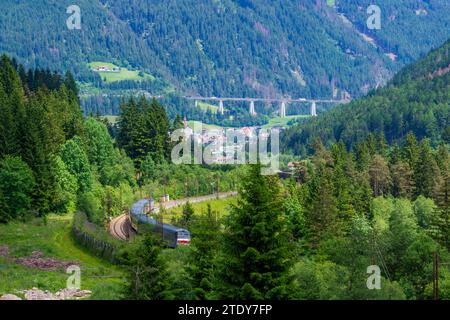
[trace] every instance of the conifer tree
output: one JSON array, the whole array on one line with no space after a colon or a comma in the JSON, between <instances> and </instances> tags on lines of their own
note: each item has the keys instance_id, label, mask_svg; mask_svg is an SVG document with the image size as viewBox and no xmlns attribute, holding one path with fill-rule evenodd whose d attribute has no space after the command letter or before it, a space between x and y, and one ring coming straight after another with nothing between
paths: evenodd
<instances>
[{"instance_id":1,"label":"conifer tree","mask_svg":"<svg viewBox=\"0 0 450 320\"><path fill-rule=\"evenodd\" d=\"M405 144L402 149L403 159L408 163L410 168L415 172L416 170L416 166L418 162L419 158L419 148L415 135L411 132L409 132L407 136Z\"/></svg>"},{"instance_id":2,"label":"conifer tree","mask_svg":"<svg viewBox=\"0 0 450 320\"><path fill-rule=\"evenodd\" d=\"M357 169L360 171L364 171L368 169L371 159L371 155L367 146L367 142L363 141L359 143L358 143L355 148L355 161L357 165Z\"/></svg>"},{"instance_id":3,"label":"conifer tree","mask_svg":"<svg viewBox=\"0 0 450 320\"><path fill-rule=\"evenodd\" d=\"M10 59L3 55L0 59L0 106L1 116L0 125L2 130L0 133L0 155L19 155L23 147L23 135L21 130L27 129L24 122L26 115L25 102L23 89L18 75Z\"/></svg>"},{"instance_id":4,"label":"conifer tree","mask_svg":"<svg viewBox=\"0 0 450 320\"><path fill-rule=\"evenodd\" d=\"M308 207L307 212L307 222L309 226L309 235L308 237L313 248L317 248L322 241L338 234L341 227L338 222L338 215L337 202L334 193L332 181L332 173L330 168L321 167L311 182L309 190L309 195L307 203Z\"/></svg>"},{"instance_id":5,"label":"conifer tree","mask_svg":"<svg viewBox=\"0 0 450 320\"><path fill-rule=\"evenodd\" d=\"M127 102L121 100L120 110L121 108L121 115L118 122L119 130L117 139L119 146L125 150L128 156L133 159L137 159L137 152L135 146L135 136L137 129L139 112L138 111L135 100L132 96ZM138 164L136 160L135 162L136 166Z\"/></svg>"},{"instance_id":6,"label":"conifer tree","mask_svg":"<svg viewBox=\"0 0 450 320\"><path fill-rule=\"evenodd\" d=\"M186 228L189 227L190 224L192 220L194 214L194 210L192 206L189 201L183 206L182 211L182 217L180 222L182 226Z\"/></svg>"},{"instance_id":7,"label":"conifer tree","mask_svg":"<svg viewBox=\"0 0 450 320\"><path fill-rule=\"evenodd\" d=\"M132 98L127 102L122 102L121 106L122 114L119 123L119 129L118 140L119 144L135 162L136 168L140 168L148 153L154 160L167 159L170 151L170 145L169 132L171 127L164 108L154 98L150 104L143 95L137 102Z\"/></svg>"},{"instance_id":8,"label":"conifer tree","mask_svg":"<svg viewBox=\"0 0 450 320\"><path fill-rule=\"evenodd\" d=\"M161 255L161 242L151 233L146 233L138 243L133 246L126 252L122 252L120 259L122 263L126 266L127 272L127 284L124 291L125 299L132 300L162 300L170 298L169 290L167 266Z\"/></svg>"},{"instance_id":9,"label":"conifer tree","mask_svg":"<svg viewBox=\"0 0 450 320\"><path fill-rule=\"evenodd\" d=\"M288 241L289 237L287 219L283 203L284 199L284 192L277 177L261 175L261 165L253 165L244 180L240 198L237 205L232 206L230 214L226 221L223 242L223 256L221 262L220 283L214 292L219 298L236 299L282 299L288 297L291 282L288 273L291 266L291 260Z\"/></svg>"},{"instance_id":10,"label":"conifer tree","mask_svg":"<svg viewBox=\"0 0 450 320\"><path fill-rule=\"evenodd\" d=\"M390 189L391 185L391 178L389 168L384 158L379 155L375 155L371 163L369 170L370 181L375 197L381 196L383 195L387 195Z\"/></svg>"},{"instance_id":11,"label":"conifer tree","mask_svg":"<svg viewBox=\"0 0 450 320\"><path fill-rule=\"evenodd\" d=\"M433 153L429 143L429 139L425 139L420 142L418 161L414 172L415 176L415 195L417 196L422 195L429 198L433 197L433 187L440 177L440 172L435 161Z\"/></svg>"},{"instance_id":12,"label":"conifer tree","mask_svg":"<svg viewBox=\"0 0 450 320\"><path fill-rule=\"evenodd\" d=\"M183 120L182 119L180 115L181 114L177 114L172 124L171 131L172 131L183 128L184 126Z\"/></svg>"},{"instance_id":13,"label":"conifer tree","mask_svg":"<svg viewBox=\"0 0 450 320\"><path fill-rule=\"evenodd\" d=\"M195 220L190 229L195 233L195 237L192 238L192 252L190 257L191 265L189 271L192 276L195 290L196 298L202 300L208 298L208 294L212 289L212 285L215 269L217 269L215 260L219 249L221 226L220 221L217 219L218 213L213 211L210 204L208 204L207 211Z\"/></svg>"},{"instance_id":14,"label":"conifer tree","mask_svg":"<svg viewBox=\"0 0 450 320\"><path fill-rule=\"evenodd\" d=\"M392 166L392 194L396 197L401 197L411 199L414 185L413 177L413 173L410 168L408 163L402 161L398 161L397 163Z\"/></svg>"},{"instance_id":15,"label":"conifer tree","mask_svg":"<svg viewBox=\"0 0 450 320\"><path fill-rule=\"evenodd\" d=\"M332 151L334 162L333 170L332 174L333 194L337 201L336 202L339 218L348 225L351 219L356 213L353 204L352 194L350 178L348 175L348 165L349 157L346 151L345 144L341 141L332 147Z\"/></svg>"}]
</instances>

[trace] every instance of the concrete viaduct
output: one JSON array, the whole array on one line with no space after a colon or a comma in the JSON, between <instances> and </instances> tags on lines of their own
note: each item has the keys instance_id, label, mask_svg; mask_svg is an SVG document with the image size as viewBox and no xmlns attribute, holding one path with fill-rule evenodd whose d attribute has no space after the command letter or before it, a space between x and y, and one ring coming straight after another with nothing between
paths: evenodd
<instances>
[{"instance_id":1,"label":"concrete viaduct","mask_svg":"<svg viewBox=\"0 0 450 320\"><path fill-rule=\"evenodd\" d=\"M186 99L191 100L195 100L196 105L198 101L211 101L218 102L218 112L223 115L224 113L224 102L232 101L237 102L249 102L249 112L252 116L256 115L255 106L255 102L274 103L280 103L279 111L280 117L286 117L288 104L296 102L309 103L311 104L310 109L310 116L317 116L317 103L340 104L347 103L351 100L343 100L321 99L311 99L301 98L297 99L287 98L241 98L225 97L221 98L217 97L187 96Z\"/></svg>"}]
</instances>

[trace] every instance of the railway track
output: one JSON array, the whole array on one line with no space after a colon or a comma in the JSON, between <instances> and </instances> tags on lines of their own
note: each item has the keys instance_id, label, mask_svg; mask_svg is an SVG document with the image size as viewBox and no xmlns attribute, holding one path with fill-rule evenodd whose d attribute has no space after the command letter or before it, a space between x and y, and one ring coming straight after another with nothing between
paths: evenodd
<instances>
[{"instance_id":1,"label":"railway track","mask_svg":"<svg viewBox=\"0 0 450 320\"><path fill-rule=\"evenodd\" d=\"M127 241L129 238L131 230L130 225L129 219L127 214L122 214L122 215L111 220L109 228L110 232L111 235L116 238L120 240Z\"/></svg>"}]
</instances>

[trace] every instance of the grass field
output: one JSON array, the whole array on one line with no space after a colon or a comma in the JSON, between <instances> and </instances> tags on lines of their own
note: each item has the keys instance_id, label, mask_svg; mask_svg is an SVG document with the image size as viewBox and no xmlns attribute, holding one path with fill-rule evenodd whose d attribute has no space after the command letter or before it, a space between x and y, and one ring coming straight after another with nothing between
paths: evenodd
<instances>
[{"instance_id":1,"label":"grass field","mask_svg":"<svg viewBox=\"0 0 450 320\"><path fill-rule=\"evenodd\" d=\"M222 129L223 127L217 125L209 124L202 123L198 121L188 121L188 123L189 127L193 128L195 124L199 126L200 126L201 123L203 129L211 130L216 129Z\"/></svg>"},{"instance_id":2,"label":"grass field","mask_svg":"<svg viewBox=\"0 0 450 320\"><path fill-rule=\"evenodd\" d=\"M218 106L210 104L200 101L198 101L198 107L202 110L206 112L208 109L213 113L217 113L218 107Z\"/></svg>"},{"instance_id":3,"label":"grass field","mask_svg":"<svg viewBox=\"0 0 450 320\"><path fill-rule=\"evenodd\" d=\"M109 123L114 124L116 124L118 122L119 116L113 115L104 115L106 116L101 116L102 119L106 119Z\"/></svg>"},{"instance_id":4,"label":"grass field","mask_svg":"<svg viewBox=\"0 0 450 320\"><path fill-rule=\"evenodd\" d=\"M194 210L194 215L197 216L203 214L207 209L208 204L210 204L213 211L218 211L219 216L223 216L227 214L229 206L237 202L237 197L229 197L229 198L214 200L198 203L193 203L191 204ZM167 211L167 218L169 222L173 217L177 217L177 218L181 217L183 206L172 208Z\"/></svg>"},{"instance_id":5,"label":"grass field","mask_svg":"<svg viewBox=\"0 0 450 320\"><path fill-rule=\"evenodd\" d=\"M288 127L288 122L292 120L303 118L307 118L311 116L308 115L292 115L294 116L278 117L272 118L268 121L270 122L262 127L266 128L270 128L275 126Z\"/></svg>"},{"instance_id":6,"label":"grass field","mask_svg":"<svg viewBox=\"0 0 450 320\"><path fill-rule=\"evenodd\" d=\"M13 262L14 258L30 256L33 251L39 251L43 253L44 257L73 262L80 264L81 274L81 290L92 290L91 299L119 299L123 281L124 273L120 268L92 255L75 243L71 236L71 224L72 216L61 216L50 215L46 225L42 219L36 219L25 224L16 222L5 225L0 224L0 246L7 246L10 252L8 257L0 256L0 295L8 293L19 295L17 291L28 289L36 287L42 290L48 290L54 293L58 290L66 287L66 282L70 274L66 274L64 270L52 271L47 271L26 267Z\"/></svg>"},{"instance_id":7,"label":"grass field","mask_svg":"<svg viewBox=\"0 0 450 320\"><path fill-rule=\"evenodd\" d=\"M132 71L125 68L121 68L120 72L98 72L102 79L108 83L119 81L130 80L138 81L141 80L154 80L155 78L151 75L147 73L144 73L143 76L139 75L139 71ZM99 66L105 66L111 69L118 66L111 63L103 62L99 61L95 61L88 64L91 69L93 69Z\"/></svg>"}]
</instances>

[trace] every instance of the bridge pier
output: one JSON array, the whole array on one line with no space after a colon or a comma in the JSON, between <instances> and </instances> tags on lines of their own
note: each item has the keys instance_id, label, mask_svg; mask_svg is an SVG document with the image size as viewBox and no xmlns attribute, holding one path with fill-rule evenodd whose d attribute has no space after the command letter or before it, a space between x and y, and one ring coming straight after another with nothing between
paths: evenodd
<instances>
[{"instance_id":1,"label":"bridge pier","mask_svg":"<svg viewBox=\"0 0 450 320\"><path fill-rule=\"evenodd\" d=\"M251 116L256 116L256 114L254 102L252 99L250 102L249 112Z\"/></svg>"},{"instance_id":2,"label":"bridge pier","mask_svg":"<svg viewBox=\"0 0 450 320\"><path fill-rule=\"evenodd\" d=\"M279 113L282 118L286 117L286 102L284 101L282 101L280 107Z\"/></svg>"},{"instance_id":3,"label":"bridge pier","mask_svg":"<svg viewBox=\"0 0 450 320\"><path fill-rule=\"evenodd\" d=\"M195 107L198 108L198 100L195 100Z\"/></svg>"},{"instance_id":4,"label":"bridge pier","mask_svg":"<svg viewBox=\"0 0 450 320\"><path fill-rule=\"evenodd\" d=\"M311 116L315 117L316 115L317 117L317 111L316 102L314 102L316 101L312 102L310 112Z\"/></svg>"},{"instance_id":5,"label":"bridge pier","mask_svg":"<svg viewBox=\"0 0 450 320\"><path fill-rule=\"evenodd\" d=\"M224 115L224 107L223 100L220 100L219 102L218 113L221 113L219 114Z\"/></svg>"}]
</instances>

